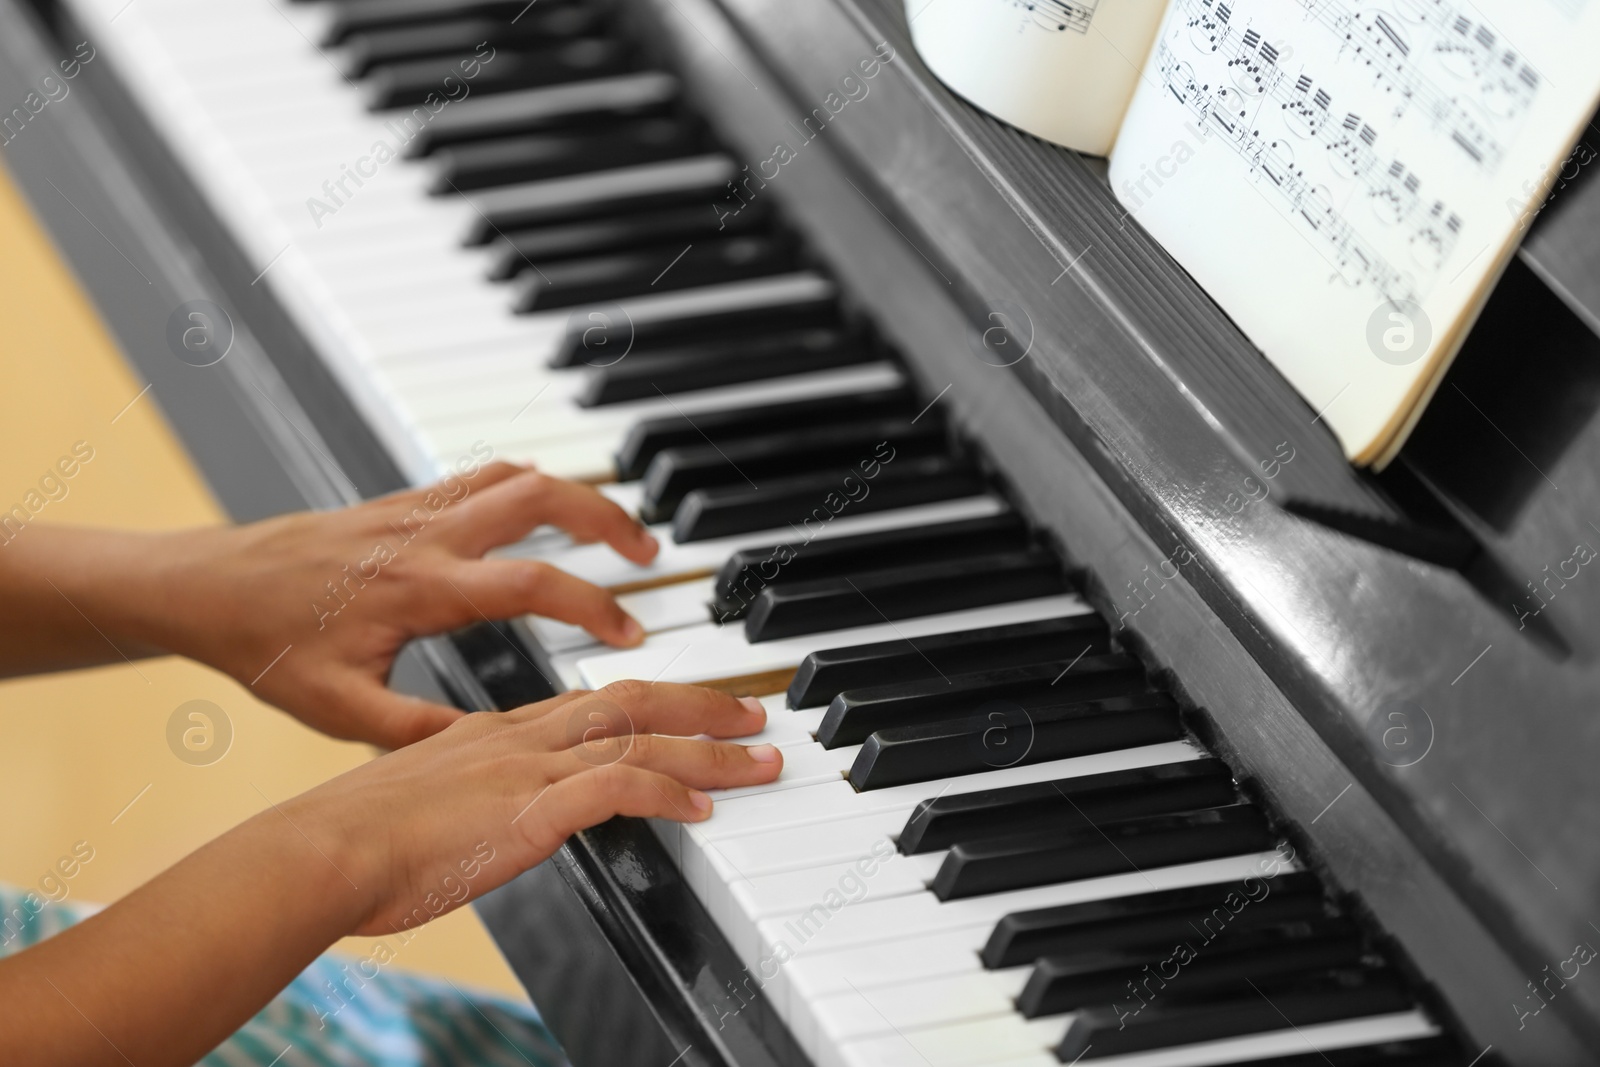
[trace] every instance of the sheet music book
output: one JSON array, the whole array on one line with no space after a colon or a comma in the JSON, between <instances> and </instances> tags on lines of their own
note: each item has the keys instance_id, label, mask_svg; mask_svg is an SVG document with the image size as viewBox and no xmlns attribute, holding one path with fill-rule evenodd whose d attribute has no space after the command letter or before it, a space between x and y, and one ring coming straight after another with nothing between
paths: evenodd
<instances>
[{"instance_id":1,"label":"sheet music book","mask_svg":"<svg viewBox=\"0 0 1600 1067\"><path fill-rule=\"evenodd\" d=\"M958 93L1013 125L1084 152L1110 155L1110 180L1117 199L1202 285L1335 432L1352 464L1382 467L1394 457L1424 409L1600 99L1600 0L907 0L913 38L928 67Z\"/></svg>"}]
</instances>

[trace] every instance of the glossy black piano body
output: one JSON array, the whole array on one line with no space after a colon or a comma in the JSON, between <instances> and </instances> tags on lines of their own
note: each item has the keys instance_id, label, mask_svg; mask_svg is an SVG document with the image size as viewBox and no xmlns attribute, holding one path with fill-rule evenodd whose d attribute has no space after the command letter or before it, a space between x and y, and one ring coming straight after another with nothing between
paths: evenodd
<instances>
[{"instance_id":1,"label":"glossy black piano body","mask_svg":"<svg viewBox=\"0 0 1600 1067\"><path fill-rule=\"evenodd\" d=\"M1401 462L1381 477L1352 473L1312 412L1109 195L1101 165L1018 134L955 100L920 68L893 0L794 5L762 0L673 0L628 8L757 176L744 189L780 202L961 428L982 446L1024 512L1056 537L1112 626L1175 686L1192 723L1265 803L1289 822L1317 868L1363 903L1474 1046L1513 1064L1585 1064L1600 1043L1600 983L1561 968L1596 932L1599 874L1595 642L1600 586L1584 571L1600 538L1598 326L1600 190L1581 165L1542 215ZM48 111L6 151L8 159L224 500L241 518L396 489L402 477L291 321L252 280L255 274L103 65L86 67L77 104ZM803 1063L804 1059L760 997L738 995L747 974L652 836L621 822L578 836L559 857L479 905L577 1063ZM527 633L513 624L421 650L434 680L465 706L511 705L544 696ZM200 378L162 352L167 311L200 295L228 302L243 327L225 373ZM7 2L0 90L20 100L37 64L91 33L45 0L30 8ZM868 56L892 56L865 96L834 107L841 78ZM981 335L1003 325L1022 357L998 359ZM792 162L762 169L780 143L796 148ZM143 282L133 281L108 244L138 261Z\"/></svg>"}]
</instances>

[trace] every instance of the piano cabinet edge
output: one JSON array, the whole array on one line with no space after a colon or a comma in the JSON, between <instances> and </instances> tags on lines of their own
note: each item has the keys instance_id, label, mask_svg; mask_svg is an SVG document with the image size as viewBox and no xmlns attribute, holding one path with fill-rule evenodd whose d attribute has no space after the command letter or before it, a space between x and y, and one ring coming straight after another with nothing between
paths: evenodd
<instances>
[{"instance_id":1,"label":"piano cabinet edge","mask_svg":"<svg viewBox=\"0 0 1600 1067\"><path fill-rule=\"evenodd\" d=\"M480 899L474 907L551 1030L575 1065L623 1064L655 1067L671 1061L676 1051L636 982L632 981L617 955L609 950L591 906L571 884L571 857L561 853Z\"/></svg>"},{"instance_id":2,"label":"piano cabinet edge","mask_svg":"<svg viewBox=\"0 0 1600 1067\"><path fill-rule=\"evenodd\" d=\"M768 1003L759 997L742 1007L728 991L745 978L746 972L645 823L621 817L575 836L557 855L480 900L475 907L576 1067L663 1067L671 1062L706 1067L811 1067Z\"/></svg>"}]
</instances>

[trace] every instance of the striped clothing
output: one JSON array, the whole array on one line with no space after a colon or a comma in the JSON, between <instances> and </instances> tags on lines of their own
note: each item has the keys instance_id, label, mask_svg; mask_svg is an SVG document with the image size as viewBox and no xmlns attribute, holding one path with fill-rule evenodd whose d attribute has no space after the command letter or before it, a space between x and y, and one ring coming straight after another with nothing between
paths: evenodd
<instances>
[{"instance_id":1,"label":"striped clothing","mask_svg":"<svg viewBox=\"0 0 1600 1067\"><path fill-rule=\"evenodd\" d=\"M533 1009L498 997L462 991L452 983L417 977L331 955L318 958L256 1016L200 1062L203 1067L460 1067L564 1067L566 1061L557 1043ZM0 958L21 951L91 914L96 908L73 902L49 903L37 894L0 886Z\"/></svg>"}]
</instances>

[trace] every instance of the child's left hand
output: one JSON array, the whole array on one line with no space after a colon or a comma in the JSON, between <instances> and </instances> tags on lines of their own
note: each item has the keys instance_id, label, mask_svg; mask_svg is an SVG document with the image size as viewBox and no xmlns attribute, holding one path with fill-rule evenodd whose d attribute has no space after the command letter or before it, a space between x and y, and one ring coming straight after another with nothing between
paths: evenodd
<instances>
[{"instance_id":1,"label":"child's left hand","mask_svg":"<svg viewBox=\"0 0 1600 1067\"><path fill-rule=\"evenodd\" d=\"M626 647L642 641L643 631L607 591L533 559L482 559L491 548L515 542L543 523L557 526L582 541L604 541L625 557L643 565L655 556L658 544L644 528L596 490L505 463L494 463L465 478L453 477L429 488L403 492L336 512L297 514L238 527L191 530L139 538L147 553L115 602L105 606L107 590L85 592L103 607L90 618L121 617L117 630L142 644L188 656L224 670L264 698L325 733L394 749L435 733L459 717L460 711L391 692L384 685L398 651L409 639L531 612L581 626L603 642Z\"/></svg>"}]
</instances>

